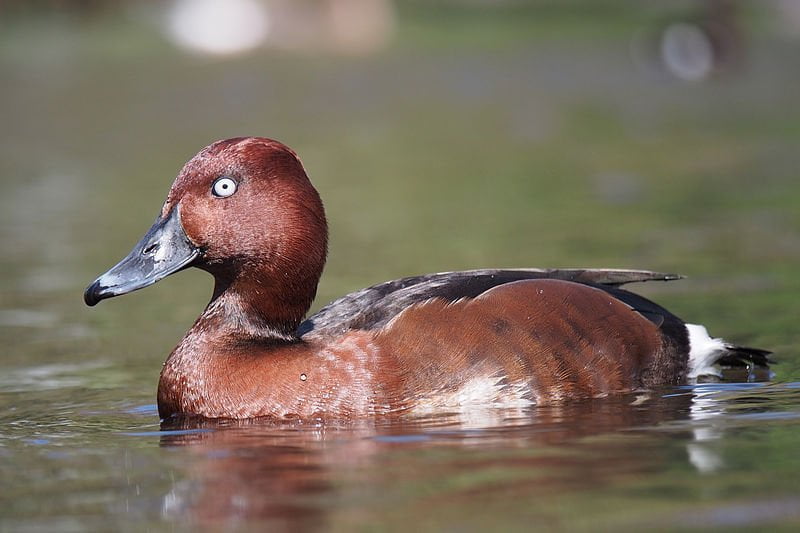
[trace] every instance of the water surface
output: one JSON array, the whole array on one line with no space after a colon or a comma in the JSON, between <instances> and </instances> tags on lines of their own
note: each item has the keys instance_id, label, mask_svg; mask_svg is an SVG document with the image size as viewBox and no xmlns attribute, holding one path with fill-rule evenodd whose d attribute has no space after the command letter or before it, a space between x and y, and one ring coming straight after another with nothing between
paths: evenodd
<instances>
[{"instance_id":1,"label":"water surface","mask_svg":"<svg viewBox=\"0 0 800 533\"><path fill-rule=\"evenodd\" d=\"M703 83L685 83L635 59L636 40L686 8L646 7L593 11L591 21L572 9L483 11L474 7L402 8L391 46L375 54L355 57L269 51L228 60L195 57L172 49L145 20L111 11L85 20L32 11L3 22L0 44L2 139L0 146L0 484L0 531L195 529L288 530L491 530L734 527L795 529L800 523L800 349L797 320L800 309L800 162L799 43L768 10L742 12L744 62ZM380 281L427 272L488 267L595 267L642 268L686 274L686 280L634 287L691 322L705 323L714 336L775 351L774 376L766 382L706 384L524 411L492 411L360 424L220 423L185 421L161 427L154 404L160 365L210 297L211 279L191 270L139 292L87 309L80 299L85 286L124 255L151 223L178 168L201 147L218 138L244 134L275 136L297 149L325 201L332 232L330 257L315 308L342 294Z\"/></svg>"}]
</instances>

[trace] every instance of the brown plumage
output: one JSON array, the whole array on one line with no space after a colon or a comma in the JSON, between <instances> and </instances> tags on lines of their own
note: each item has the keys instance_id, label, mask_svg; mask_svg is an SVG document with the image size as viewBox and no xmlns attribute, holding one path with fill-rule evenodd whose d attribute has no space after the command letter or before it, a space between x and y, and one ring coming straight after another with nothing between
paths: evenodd
<instances>
[{"instance_id":1,"label":"brown plumage","mask_svg":"<svg viewBox=\"0 0 800 533\"><path fill-rule=\"evenodd\" d=\"M211 273L216 280L211 302L165 362L158 389L159 412L164 418L179 414L234 418L271 417L332 417L341 419L492 406L528 406L684 382L691 367L689 334L684 322L653 302L618 287L627 282L678 277L643 271L589 270L485 270L436 274L391 281L345 296L301 323L313 300L326 257L327 227L322 203L294 152L277 141L260 138L235 138L211 144L186 164L171 188L158 220L130 254L86 289L85 300L89 305L151 284L186 267L195 266ZM709 338L720 357L766 364L766 351L729 346Z\"/></svg>"}]
</instances>

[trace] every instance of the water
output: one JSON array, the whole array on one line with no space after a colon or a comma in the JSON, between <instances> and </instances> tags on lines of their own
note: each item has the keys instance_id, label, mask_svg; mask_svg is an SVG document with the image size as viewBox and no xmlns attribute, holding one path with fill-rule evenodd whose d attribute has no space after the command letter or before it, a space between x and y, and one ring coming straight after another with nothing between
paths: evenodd
<instances>
[{"instance_id":1,"label":"water","mask_svg":"<svg viewBox=\"0 0 800 533\"><path fill-rule=\"evenodd\" d=\"M479 531L491 526L513 531L535 527L578 530L789 525L800 520L797 448L800 443L800 383L780 384L703 385L660 391L647 398L633 396L529 410L506 411L490 410L465 418L447 414L421 419L347 425L251 422L182 421L159 427L154 404L107 410L98 398L83 398L83 406L64 406L44 416L37 409L5 414L3 424L4 527L10 530L118 529L122 530L266 527L281 530L407 530L410 519L422 530L449 529Z\"/></svg>"},{"instance_id":2,"label":"water","mask_svg":"<svg viewBox=\"0 0 800 533\"><path fill-rule=\"evenodd\" d=\"M4 20L0 40L2 141L0 145L0 469L0 531L174 530L489 530L738 527L796 529L800 522L800 430L800 339L797 322L800 293L800 186L798 182L800 128L798 42L767 13L746 12L740 21L747 34L745 63L705 83L683 83L631 60L632 37L650 29L672 11L594 12L591 25L572 10L516 13L443 16L418 6L401 10L392 46L376 55L349 57L271 52L224 61L187 56L169 47L143 19L108 12L88 21L33 13ZM386 280L426 272L485 267L568 266L643 268L687 274L687 280L634 287L687 319L706 324L714 336L775 351L774 377L766 382L705 384L547 408L354 424L220 423L187 420L161 428L154 403L160 364L208 300L212 281L202 272L186 271L142 291L87 309L80 299L85 286L129 251L154 218L173 177L185 160L213 139L240 134L274 135L298 151L326 203L332 233L331 253L315 308L351 290Z\"/></svg>"}]
</instances>

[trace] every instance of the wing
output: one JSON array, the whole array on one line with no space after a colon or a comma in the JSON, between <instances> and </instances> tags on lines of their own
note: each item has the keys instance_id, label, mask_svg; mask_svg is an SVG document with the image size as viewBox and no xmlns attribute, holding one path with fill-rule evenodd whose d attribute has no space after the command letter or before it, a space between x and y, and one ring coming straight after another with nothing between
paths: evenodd
<instances>
[{"instance_id":1,"label":"wing","mask_svg":"<svg viewBox=\"0 0 800 533\"><path fill-rule=\"evenodd\" d=\"M303 322L298 329L298 335L331 335L354 329L368 330L381 328L398 313L409 306L434 298L439 298L450 302L465 298L473 298L494 287L519 280L549 278L575 282L595 286L605 290L642 314L659 326L668 318L680 321L666 310L644 298L617 287L627 283L657 280L664 281L680 279L678 275L636 270L590 269L511 269L491 270L488 269L430 274L393 280L369 287L337 299Z\"/></svg>"}]
</instances>

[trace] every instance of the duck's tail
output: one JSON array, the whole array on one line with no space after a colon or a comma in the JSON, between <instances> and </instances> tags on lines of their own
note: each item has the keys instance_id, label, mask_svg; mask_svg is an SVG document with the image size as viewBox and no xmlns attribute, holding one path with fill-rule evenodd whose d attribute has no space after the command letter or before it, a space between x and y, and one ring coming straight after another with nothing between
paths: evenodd
<instances>
[{"instance_id":1,"label":"duck's tail","mask_svg":"<svg viewBox=\"0 0 800 533\"><path fill-rule=\"evenodd\" d=\"M688 379L696 379L701 376L711 376L722 377L722 367L754 367L767 368L771 362L769 356L772 352L762 349L739 346L728 343L721 339L710 337L704 325L686 324L690 346Z\"/></svg>"}]
</instances>

